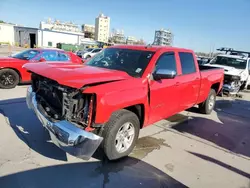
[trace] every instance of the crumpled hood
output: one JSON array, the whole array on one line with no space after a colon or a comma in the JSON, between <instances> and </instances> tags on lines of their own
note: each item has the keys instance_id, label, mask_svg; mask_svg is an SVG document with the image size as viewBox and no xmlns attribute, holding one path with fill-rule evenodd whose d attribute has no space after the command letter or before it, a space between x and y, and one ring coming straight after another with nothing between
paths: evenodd
<instances>
[{"instance_id":1,"label":"crumpled hood","mask_svg":"<svg viewBox=\"0 0 250 188\"><path fill-rule=\"evenodd\" d=\"M225 74L232 75L240 76L240 74L245 70L241 69L237 69L233 67L229 66L220 65L214 64L206 64L206 66L216 67L220 68L224 68Z\"/></svg>"},{"instance_id":2,"label":"crumpled hood","mask_svg":"<svg viewBox=\"0 0 250 188\"><path fill-rule=\"evenodd\" d=\"M24 65L23 67L28 70L35 73L48 78L56 81L60 84L71 87L80 89L82 87L86 85L105 82L122 80L132 78L127 73L120 71L113 70L95 67L85 65L73 64L62 64L58 62L59 63L29 63Z\"/></svg>"}]
</instances>

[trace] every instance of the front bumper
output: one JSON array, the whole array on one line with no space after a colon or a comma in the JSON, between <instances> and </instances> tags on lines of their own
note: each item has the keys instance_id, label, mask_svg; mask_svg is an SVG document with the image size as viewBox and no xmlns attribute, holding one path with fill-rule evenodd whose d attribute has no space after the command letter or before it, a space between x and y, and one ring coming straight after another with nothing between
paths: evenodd
<instances>
[{"instance_id":1,"label":"front bumper","mask_svg":"<svg viewBox=\"0 0 250 188\"><path fill-rule=\"evenodd\" d=\"M228 93L233 95L238 93L240 89L240 87L234 87L228 84L224 84L223 87L223 92Z\"/></svg>"},{"instance_id":2,"label":"front bumper","mask_svg":"<svg viewBox=\"0 0 250 188\"><path fill-rule=\"evenodd\" d=\"M31 86L30 86L27 91L26 101L27 103L28 108L32 109L35 113L42 124L48 131L53 142L53 143L66 152L70 154L79 158L85 159L89 159L93 154L99 146L103 139L103 138L97 135L83 130L77 127L73 124L65 120L54 122L51 121L46 118L38 109L38 105L36 100L36 96L35 91L34 93Z\"/></svg>"}]
</instances>

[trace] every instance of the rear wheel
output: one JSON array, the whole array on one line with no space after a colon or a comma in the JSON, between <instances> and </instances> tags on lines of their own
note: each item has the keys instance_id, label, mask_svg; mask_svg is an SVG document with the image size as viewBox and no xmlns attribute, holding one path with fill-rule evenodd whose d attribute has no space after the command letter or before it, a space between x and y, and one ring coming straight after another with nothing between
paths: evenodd
<instances>
[{"instance_id":1,"label":"rear wheel","mask_svg":"<svg viewBox=\"0 0 250 188\"><path fill-rule=\"evenodd\" d=\"M19 83L20 79L19 75L18 74L15 70L9 69L3 69L1 70L0 71L0 88L7 89L13 88Z\"/></svg>"},{"instance_id":2,"label":"rear wheel","mask_svg":"<svg viewBox=\"0 0 250 188\"><path fill-rule=\"evenodd\" d=\"M132 151L138 138L140 126L139 120L137 116L133 112L123 109L113 113L108 123L106 124L105 125L103 135L104 139L103 144L103 148L105 153L109 160L113 160L121 158L129 155Z\"/></svg>"},{"instance_id":3,"label":"rear wheel","mask_svg":"<svg viewBox=\"0 0 250 188\"><path fill-rule=\"evenodd\" d=\"M216 100L216 93L214 89L211 89L209 94L207 98L203 103L199 104L199 108L201 112L202 113L206 114L210 114L214 108Z\"/></svg>"}]
</instances>

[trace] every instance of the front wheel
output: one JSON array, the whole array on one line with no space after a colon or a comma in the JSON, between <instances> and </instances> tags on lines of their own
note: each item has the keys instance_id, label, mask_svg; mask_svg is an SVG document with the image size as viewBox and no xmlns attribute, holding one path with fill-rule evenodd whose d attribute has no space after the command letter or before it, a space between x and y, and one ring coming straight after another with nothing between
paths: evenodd
<instances>
[{"instance_id":1,"label":"front wheel","mask_svg":"<svg viewBox=\"0 0 250 188\"><path fill-rule=\"evenodd\" d=\"M203 103L199 104L199 108L201 112L202 113L207 114L211 114L211 113L214 108L216 100L216 93L214 89L211 89L209 94L207 98Z\"/></svg>"},{"instance_id":2,"label":"front wheel","mask_svg":"<svg viewBox=\"0 0 250 188\"><path fill-rule=\"evenodd\" d=\"M0 88L7 89L14 88L19 82L20 78L18 74L15 70L9 69L4 69L0 70Z\"/></svg>"},{"instance_id":3,"label":"front wheel","mask_svg":"<svg viewBox=\"0 0 250 188\"><path fill-rule=\"evenodd\" d=\"M138 117L133 112L123 109L113 113L108 123L106 124L105 125L103 133L104 140L103 141L103 148L105 153L109 160L113 160L121 158L129 155L132 151L135 146L139 133L140 125Z\"/></svg>"}]
</instances>

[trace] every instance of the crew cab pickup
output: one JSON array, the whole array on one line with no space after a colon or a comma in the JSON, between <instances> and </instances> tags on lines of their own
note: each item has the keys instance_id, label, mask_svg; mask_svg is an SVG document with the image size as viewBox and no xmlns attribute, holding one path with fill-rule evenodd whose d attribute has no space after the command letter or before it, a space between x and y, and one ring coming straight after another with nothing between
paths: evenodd
<instances>
[{"instance_id":1,"label":"crew cab pickup","mask_svg":"<svg viewBox=\"0 0 250 188\"><path fill-rule=\"evenodd\" d=\"M81 65L75 66L69 65L54 66L46 63L36 64L29 63L24 66L28 71L32 73L32 85L28 88L27 97L27 103L28 107L34 110L39 119L48 131L52 140L58 147L71 154L80 158L90 158L97 148L101 146L109 159L112 160L127 156L133 149L139 134L140 129L160 120L171 116L198 104L202 113L209 114L214 109L216 95L222 88L224 69L204 66L199 66L192 50L170 47L142 46L129 46L123 45L107 48Z\"/></svg>"},{"instance_id":2,"label":"crew cab pickup","mask_svg":"<svg viewBox=\"0 0 250 188\"><path fill-rule=\"evenodd\" d=\"M35 49L28 49L13 55L9 57L0 57L0 88L7 89L14 88L17 84L22 83L26 83L31 81L31 75L24 68L23 70L23 65L27 63L41 63L47 61L45 62L56 63L54 62L63 64L61 63L68 64L66 63L75 64L82 64L82 62L81 58L70 52L66 52L62 50L53 48L54 49L37 48Z\"/></svg>"}]
</instances>

